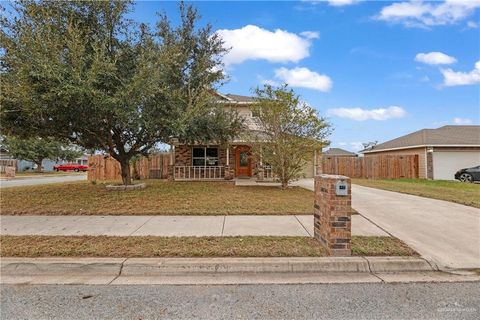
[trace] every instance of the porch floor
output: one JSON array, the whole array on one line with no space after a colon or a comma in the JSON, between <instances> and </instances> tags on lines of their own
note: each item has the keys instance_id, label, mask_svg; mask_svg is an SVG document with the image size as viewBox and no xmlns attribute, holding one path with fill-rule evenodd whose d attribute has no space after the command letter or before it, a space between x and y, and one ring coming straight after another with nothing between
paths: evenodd
<instances>
[{"instance_id":1,"label":"porch floor","mask_svg":"<svg viewBox=\"0 0 480 320\"><path fill-rule=\"evenodd\" d=\"M233 181L235 182L235 186L280 186L280 183L276 182L269 181L259 182L255 179L257 178L251 177L253 178L235 178Z\"/></svg>"}]
</instances>

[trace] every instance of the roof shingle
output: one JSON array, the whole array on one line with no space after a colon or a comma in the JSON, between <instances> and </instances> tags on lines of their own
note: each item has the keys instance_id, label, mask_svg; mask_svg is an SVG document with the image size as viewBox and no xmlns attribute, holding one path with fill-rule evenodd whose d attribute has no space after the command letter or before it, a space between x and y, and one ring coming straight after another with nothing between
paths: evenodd
<instances>
[{"instance_id":1,"label":"roof shingle","mask_svg":"<svg viewBox=\"0 0 480 320\"><path fill-rule=\"evenodd\" d=\"M366 149L361 151L362 153L375 152L383 150L403 148L418 146L453 146L457 145L466 146L480 146L480 126L476 125L448 125L435 129L423 129L400 137L377 145L372 148Z\"/></svg>"}]
</instances>

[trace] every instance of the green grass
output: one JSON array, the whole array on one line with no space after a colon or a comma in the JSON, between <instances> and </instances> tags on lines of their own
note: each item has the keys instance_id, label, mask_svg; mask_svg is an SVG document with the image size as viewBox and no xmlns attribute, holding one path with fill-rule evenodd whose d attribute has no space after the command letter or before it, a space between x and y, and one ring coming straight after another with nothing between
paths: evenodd
<instances>
[{"instance_id":1,"label":"green grass","mask_svg":"<svg viewBox=\"0 0 480 320\"><path fill-rule=\"evenodd\" d=\"M442 200L458 203L473 207L480 208L480 184L464 183L453 181L414 179L378 180L361 179L352 179L352 183L364 186L369 187L398 192Z\"/></svg>"},{"instance_id":2,"label":"green grass","mask_svg":"<svg viewBox=\"0 0 480 320\"><path fill-rule=\"evenodd\" d=\"M221 182L173 182L161 180L145 180L147 188L142 190L122 191L106 191L105 185L81 182L9 188L1 189L0 210L2 215L225 215L262 215L313 214L313 192L297 187L282 190L278 187L256 186L236 187L233 183Z\"/></svg>"},{"instance_id":3,"label":"green grass","mask_svg":"<svg viewBox=\"0 0 480 320\"><path fill-rule=\"evenodd\" d=\"M325 250L317 241L310 237L150 237L118 237L96 236L0 236L0 256L5 257L142 257L289 257L319 257L327 255ZM417 255L415 252L398 239L386 237L352 237L352 254L359 256L380 256L384 255L407 256Z\"/></svg>"}]
</instances>

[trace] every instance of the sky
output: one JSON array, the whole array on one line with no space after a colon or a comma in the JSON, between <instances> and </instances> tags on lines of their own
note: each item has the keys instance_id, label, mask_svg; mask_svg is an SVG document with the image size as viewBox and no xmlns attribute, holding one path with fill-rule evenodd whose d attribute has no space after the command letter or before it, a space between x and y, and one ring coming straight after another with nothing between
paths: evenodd
<instances>
[{"instance_id":1,"label":"sky","mask_svg":"<svg viewBox=\"0 0 480 320\"><path fill-rule=\"evenodd\" d=\"M435 128L445 125L480 123L480 0L412 1L397 1L326 0L322 1L199 1L189 2L197 8L202 17L201 23L211 23L215 32L221 35L230 51L224 58L225 72L230 80L218 90L223 93L251 95L253 89L264 84L278 85L285 82L333 125L334 130L329 138L332 147L339 147L352 151L362 150L362 143L374 141L383 142L423 128ZM131 17L137 21L154 25L157 19L156 12L165 12L173 23L178 23L178 2L143 1L135 4Z\"/></svg>"}]
</instances>

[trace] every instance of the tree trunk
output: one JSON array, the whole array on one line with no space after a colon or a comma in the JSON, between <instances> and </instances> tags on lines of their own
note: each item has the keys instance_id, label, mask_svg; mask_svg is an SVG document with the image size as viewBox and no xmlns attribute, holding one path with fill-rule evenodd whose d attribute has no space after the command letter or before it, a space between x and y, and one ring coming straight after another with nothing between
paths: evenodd
<instances>
[{"instance_id":1,"label":"tree trunk","mask_svg":"<svg viewBox=\"0 0 480 320\"><path fill-rule=\"evenodd\" d=\"M42 171L42 165L43 159L39 159L41 160L37 160L35 163L37 166L36 171L37 173L41 173Z\"/></svg>"},{"instance_id":2,"label":"tree trunk","mask_svg":"<svg viewBox=\"0 0 480 320\"><path fill-rule=\"evenodd\" d=\"M127 159L127 161L121 161L120 163L121 167L121 171L122 181L124 185L131 185L132 183L131 175L130 170L130 163Z\"/></svg>"},{"instance_id":3,"label":"tree trunk","mask_svg":"<svg viewBox=\"0 0 480 320\"><path fill-rule=\"evenodd\" d=\"M284 179L281 179L281 189L284 190L288 188L288 180Z\"/></svg>"}]
</instances>

